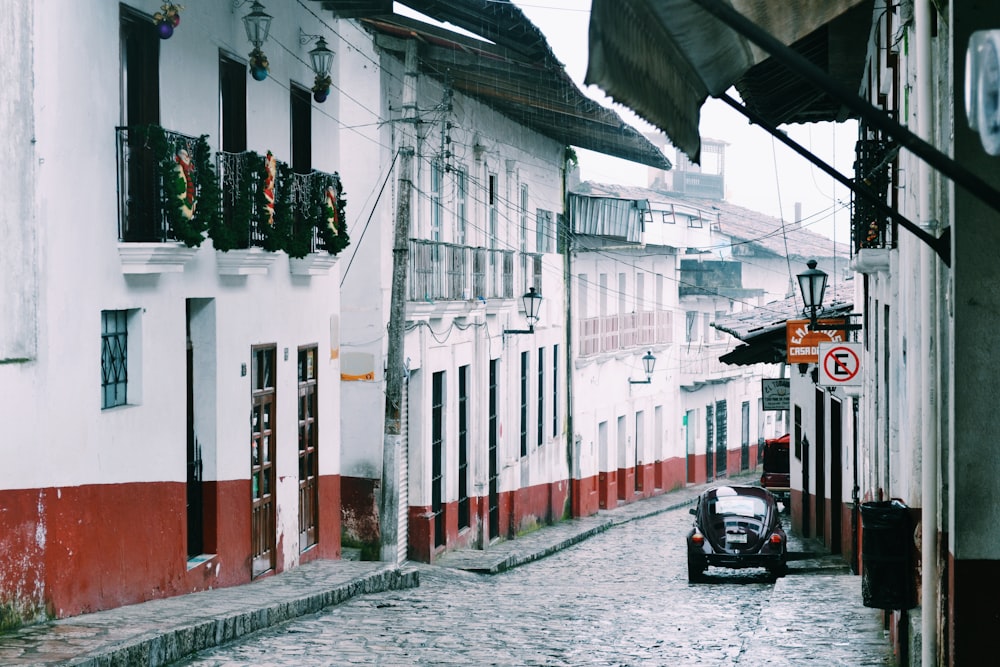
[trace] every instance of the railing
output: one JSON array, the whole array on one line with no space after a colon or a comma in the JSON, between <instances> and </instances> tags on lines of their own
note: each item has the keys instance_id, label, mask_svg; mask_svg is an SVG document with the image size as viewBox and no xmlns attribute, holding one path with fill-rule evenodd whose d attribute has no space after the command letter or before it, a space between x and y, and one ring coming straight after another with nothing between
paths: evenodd
<instances>
[{"instance_id":1,"label":"railing","mask_svg":"<svg viewBox=\"0 0 1000 667\"><path fill-rule=\"evenodd\" d=\"M175 156L193 156L195 152L196 138L150 126L117 128L118 191L119 199L119 240L130 242L163 242L177 240L177 236L171 227L164 201L164 176L174 176ZM192 182L197 178L193 165L186 165L194 178Z\"/></svg>"},{"instance_id":2,"label":"railing","mask_svg":"<svg viewBox=\"0 0 1000 667\"><path fill-rule=\"evenodd\" d=\"M672 343L671 326L672 320L670 311L641 311L625 314L579 319L578 354L583 357L604 353L608 353L640 347L657 343Z\"/></svg>"},{"instance_id":3,"label":"railing","mask_svg":"<svg viewBox=\"0 0 1000 667\"><path fill-rule=\"evenodd\" d=\"M317 206L319 199L316 195L317 191L322 192L326 191L328 187L333 187L337 191L340 187L340 178L338 174L331 174L313 170L310 174L293 174L291 188L291 201L293 212L293 218L296 231L300 233L304 230L309 234L309 253L325 252L326 248L324 241L316 227L312 224L312 220L316 218L317 212L311 209ZM322 217L326 217L325 212Z\"/></svg>"},{"instance_id":4,"label":"railing","mask_svg":"<svg viewBox=\"0 0 1000 667\"><path fill-rule=\"evenodd\" d=\"M248 151L237 153L220 151L217 155L217 166L221 187L223 223L226 228L233 230L239 238L235 239L235 247L264 247L265 234L261 224L265 214L259 203L262 198L259 193L263 185L261 155Z\"/></svg>"},{"instance_id":5,"label":"railing","mask_svg":"<svg viewBox=\"0 0 1000 667\"><path fill-rule=\"evenodd\" d=\"M409 239L409 253L408 300L413 301L444 301L498 298L510 299L514 297L513 281L514 251L492 250L417 239Z\"/></svg>"},{"instance_id":6,"label":"railing","mask_svg":"<svg viewBox=\"0 0 1000 667\"><path fill-rule=\"evenodd\" d=\"M892 164L896 156L889 142L875 138L859 140L856 145L855 175L870 191L888 203L889 190L892 180ZM885 248L894 246L893 230L888 217L863 197L852 196L852 244L855 252L865 248Z\"/></svg>"}]
</instances>

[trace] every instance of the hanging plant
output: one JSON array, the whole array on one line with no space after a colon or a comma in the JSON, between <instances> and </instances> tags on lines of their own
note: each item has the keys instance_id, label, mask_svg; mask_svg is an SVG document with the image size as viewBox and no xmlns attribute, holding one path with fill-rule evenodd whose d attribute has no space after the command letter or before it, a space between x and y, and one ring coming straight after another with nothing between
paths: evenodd
<instances>
[{"instance_id":1,"label":"hanging plant","mask_svg":"<svg viewBox=\"0 0 1000 667\"><path fill-rule=\"evenodd\" d=\"M255 192L254 185L257 174L257 166L262 161L258 154L251 152L224 155L226 172L225 189L221 194L223 201L222 212L208 230L216 250L225 252L231 250L248 248L251 243L251 220L253 216Z\"/></svg>"},{"instance_id":2,"label":"hanging plant","mask_svg":"<svg viewBox=\"0 0 1000 667\"><path fill-rule=\"evenodd\" d=\"M321 103L325 102L329 95L332 85L332 78L328 75L317 75L312 90L314 99L317 103Z\"/></svg>"},{"instance_id":3,"label":"hanging plant","mask_svg":"<svg viewBox=\"0 0 1000 667\"><path fill-rule=\"evenodd\" d=\"M249 65L252 78L258 81L264 81L267 77L269 73L269 63L267 57L260 48L254 48L249 55Z\"/></svg>"},{"instance_id":4,"label":"hanging plant","mask_svg":"<svg viewBox=\"0 0 1000 667\"><path fill-rule=\"evenodd\" d=\"M153 20L156 24L159 37L164 40L169 39L180 22L180 18L179 14L184 8L183 6L175 3L166 2L161 7L160 11L153 15Z\"/></svg>"}]
</instances>

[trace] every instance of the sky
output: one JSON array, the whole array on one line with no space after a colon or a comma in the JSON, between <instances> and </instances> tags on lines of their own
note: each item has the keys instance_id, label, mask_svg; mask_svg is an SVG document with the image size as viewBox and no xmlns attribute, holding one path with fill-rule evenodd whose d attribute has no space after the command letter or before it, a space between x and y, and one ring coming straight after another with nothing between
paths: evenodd
<instances>
[{"instance_id":1,"label":"sky","mask_svg":"<svg viewBox=\"0 0 1000 667\"><path fill-rule=\"evenodd\" d=\"M726 198L729 202L791 222L795 221L795 203L801 203L802 223L818 233L848 244L850 233L849 191L761 128L751 125L743 116L723 102L709 98L701 112L700 133L703 139L726 141L725 168ZM546 37L553 51L566 67L568 73L587 95L613 109L626 121L644 132L657 131L625 107L612 103L598 87L583 85L588 59L587 44L590 0L513 0ZM849 178L853 173L854 145L857 135L856 122L782 126L789 136ZM647 186L647 172L645 166L578 149L582 179L607 183ZM667 156L674 162L673 148L668 145ZM729 94L739 98L733 89Z\"/></svg>"}]
</instances>

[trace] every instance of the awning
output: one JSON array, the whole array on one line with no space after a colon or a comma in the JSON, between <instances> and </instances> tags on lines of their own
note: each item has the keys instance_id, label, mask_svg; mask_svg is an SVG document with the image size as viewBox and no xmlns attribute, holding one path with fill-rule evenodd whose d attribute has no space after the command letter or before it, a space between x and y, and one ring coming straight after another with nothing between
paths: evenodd
<instances>
[{"instance_id":1,"label":"awning","mask_svg":"<svg viewBox=\"0 0 1000 667\"><path fill-rule=\"evenodd\" d=\"M665 170L672 166L662 151L616 113L586 96L568 74L553 53L540 30L512 2L491 0L400 0L403 4L437 21L459 27L477 36L472 37L422 21L391 13L391 4L381 0L314 0L316 4L338 16L359 18L364 25L375 33L378 46L384 50L402 53L408 40L419 41L418 56L422 73L441 80L453 89L480 100L515 121L567 146L574 146Z\"/></svg>"},{"instance_id":2,"label":"awning","mask_svg":"<svg viewBox=\"0 0 1000 667\"><path fill-rule=\"evenodd\" d=\"M641 117L664 131L674 145L698 163L700 150L699 127L700 109L709 95L719 97L731 87L745 81L744 99L758 97L762 106L777 80L767 53L690 0L592 0L590 30L590 57L585 83L598 85L617 101L630 107ZM839 34L860 38L862 55L871 19L871 0L797 0L792 9L786 0L728 0L734 9L786 45L796 45L808 58L858 89L865 59L842 48L833 56L828 45L843 44L842 40L825 38L827 30L837 29ZM820 93L803 81L798 87L785 71L780 91L787 101L800 93L814 99L808 104L787 104L779 119L768 113L774 123L842 119L847 116L840 103L819 102ZM836 20L854 7L859 8L849 22ZM747 77L751 70L762 63L768 63Z\"/></svg>"}]
</instances>

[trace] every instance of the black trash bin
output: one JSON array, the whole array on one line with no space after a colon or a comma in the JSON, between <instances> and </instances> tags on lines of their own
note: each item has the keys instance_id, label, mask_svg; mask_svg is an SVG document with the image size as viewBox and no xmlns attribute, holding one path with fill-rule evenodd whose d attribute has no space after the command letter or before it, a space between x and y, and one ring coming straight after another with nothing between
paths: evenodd
<instances>
[{"instance_id":1,"label":"black trash bin","mask_svg":"<svg viewBox=\"0 0 1000 667\"><path fill-rule=\"evenodd\" d=\"M912 559L913 528L908 506L897 500L870 502L861 504L862 531L862 590L863 604L868 607L899 610L915 608L915 589Z\"/></svg>"}]
</instances>

